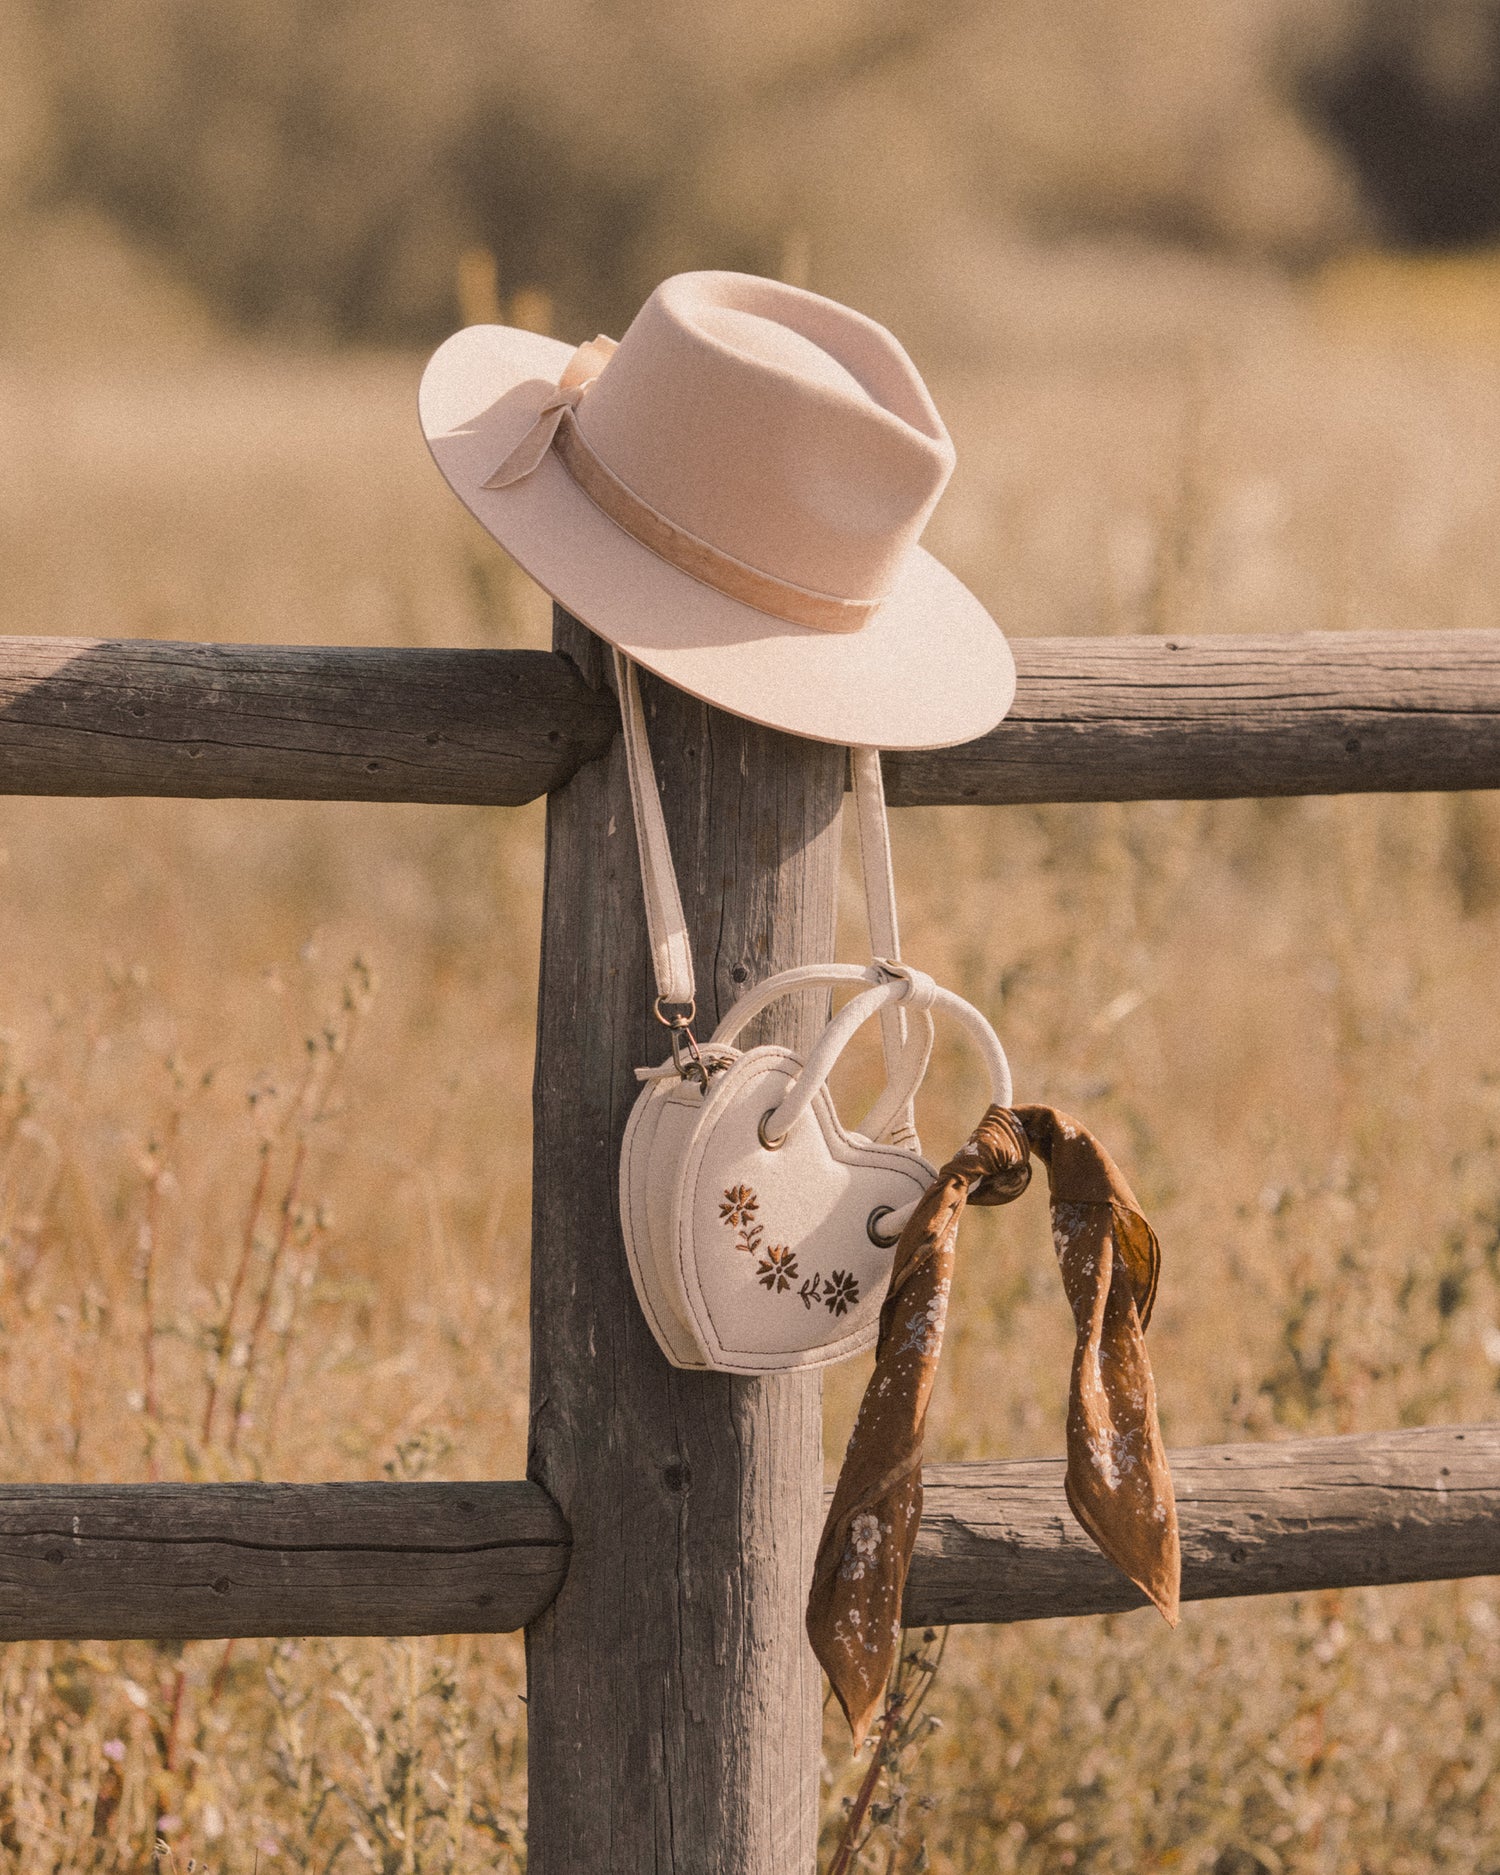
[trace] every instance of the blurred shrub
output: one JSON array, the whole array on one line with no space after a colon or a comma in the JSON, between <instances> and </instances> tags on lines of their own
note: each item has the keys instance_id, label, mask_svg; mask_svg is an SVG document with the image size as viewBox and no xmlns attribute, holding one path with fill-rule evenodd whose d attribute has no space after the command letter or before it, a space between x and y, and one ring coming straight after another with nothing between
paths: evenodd
<instances>
[{"instance_id":1,"label":"blurred shrub","mask_svg":"<svg viewBox=\"0 0 1500 1875\"><path fill-rule=\"evenodd\" d=\"M1500 233L1500 4L1495 0L1427 0L1418 8L1403 0L1365 0L1353 38L1336 64L1314 71L1305 89L1310 103L1356 164L1383 235L1402 245L1443 248L1492 240Z\"/></svg>"},{"instance_id":2,"label":"blurred shrub","mask_svg":"<svg viewBox=\"0 0 1500 1875\"><path fill-rule=\"evenodd\" d=\"M1160 0L1086 0L1062 10L1042 0L800 0L645 1L612 11L578 0L527 0L502 7L466 0L257 0L207 7L190 0L0 0L17 26L11 85L26 91L26 145L0 177L42 204L80 201L120 219L241 326L397 340L430 337L453 323L455 259L474 245L498 252L502 292L537 284L552 294L566 329L618 329L655 279L677 266L716 265L812 273L812 284L842 292L874 254L894 273L916 252L951 259L984 228L1143 232L1283 258L1319 251L1354 224L1355 198L1338 164L1297 119L1280 74L1308 56L1308 34L1337 14L1338 0L1256 0L1190 10Z\"/></svg>"},{"instance_id":3,"label":"blurred shrub","mask_svg":"<svg viewBox=\"0 0 1500 1875\"><path fill-rule=\"evenodd\" d=\"M870 303L869 274L952 276L987 235L1128 236L1286 262L1315 259L1367 227L1360 176L1386 229L1398 236L1470 236L1500 215L1496 0L1437 0L1420 10L1386 0L1229 0L1195 9L1160 0L724 0L639 0L611 10L585 0L234 0L0 0L0 197L102 209L162 255L240 327L399 341L434 337L456 321L456 261L468 249L498 255L500 293L544 289L564 331L619 330L656 278L681 266L725 265L793 275Z\"/></svg>"}]
</instances>

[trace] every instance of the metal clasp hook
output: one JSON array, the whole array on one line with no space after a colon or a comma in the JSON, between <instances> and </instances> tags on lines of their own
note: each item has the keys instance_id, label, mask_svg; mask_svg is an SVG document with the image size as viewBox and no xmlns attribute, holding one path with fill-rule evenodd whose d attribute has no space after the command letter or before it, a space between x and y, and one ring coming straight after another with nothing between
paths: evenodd
<instances>
[{"instance_id":1,"label":"metal clasp hook","mask_svg":"<svg viewBox=\"0 0 1500 1875\"><path fill-rule=\"evenodd\" d=\"M654 1006L655 1017L668 1029L674 1067L680 1078L686 1080L696 1077L704 1091L708 1089L711 1069L702 1057L690 1026L696 1012L695 999L668 1015L663 1008L664 998L657 996Z\"/></svg>"}]
</instances>

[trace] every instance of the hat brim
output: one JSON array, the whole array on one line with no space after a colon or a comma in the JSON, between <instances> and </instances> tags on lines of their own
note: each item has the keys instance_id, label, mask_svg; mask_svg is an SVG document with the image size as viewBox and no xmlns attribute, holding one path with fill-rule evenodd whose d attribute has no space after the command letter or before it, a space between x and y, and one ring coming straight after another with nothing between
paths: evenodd
<instances>
[{"instance_id":1,"label":"hat brim","mask_svg":"<svg viewBox=\"0 0 1500 1875\"><path fill-rule=\"evenodd\" d=\"M815 740L896 750L953 746L983 735L1002 719L1014 696L1016 666L1001 630L962 583L921 547L910 551L888 596L868 623L855 633L828 633L784 622L732 599L681 571L635 540L593 504L550 450L530 477L499 490L483 485L531 425L575 348L544 336L506 327L473 325L448 339L429 361L420 388L420 416L427 443L444 478L483 527L568 611L643 667L699 699L752 721Z\"/></svg>"}]
</instances>

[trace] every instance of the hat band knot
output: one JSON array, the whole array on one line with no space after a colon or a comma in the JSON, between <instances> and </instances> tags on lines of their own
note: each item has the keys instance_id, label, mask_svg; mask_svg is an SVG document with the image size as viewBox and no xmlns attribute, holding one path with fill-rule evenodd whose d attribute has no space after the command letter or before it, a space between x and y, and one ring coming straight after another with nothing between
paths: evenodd
<instances>
[{"instance_id":1,"label":"hat band knot","mask_svg":"<svg viewBox=\"0 0 1500 1875\"><path fill-rule=\"evenodd\" d=\"M540 464L552 444L564 416L571 413L617 349L617 342L602 334L578 347L567 363L553 392L542 404L533 424L483 486L487 489L502 489L530 476Z\"/></svg>"},{"instance_id":2,"label":"hat band knot","mask_svg":"<svg viewBox=\"0 0 1500 1875\"><path fill-rule=\"evenodd\" d=\"M617 348L617 342L601 335L576 350L530 429L483 485L488 490L508 487L532 474L551 449L580 490L609 520L667 564L730 599L782 621L832 633L854 632L868 623L885 598L848 599L799 586L747 564L679 526L627 486L590 447L573 418L578 405Z\"/></svg>"}]
</instances>

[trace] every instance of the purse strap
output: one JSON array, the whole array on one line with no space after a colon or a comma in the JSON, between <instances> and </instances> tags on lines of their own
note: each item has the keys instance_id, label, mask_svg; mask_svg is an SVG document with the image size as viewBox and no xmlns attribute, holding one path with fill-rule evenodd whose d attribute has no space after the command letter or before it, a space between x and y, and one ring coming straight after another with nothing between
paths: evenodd
<instances>
[{"instance_id":1,"label":"purse strap","mask_svg":"<svg viewBox=\"0 0 1500 1875\"><path fill-rule=\"evenodd\" d=\"M616 647L614 657L649 939L657 991L655 1014L670 1029L688 1028L696 1010L696 985L690 942L655 777L635 665ZM680 1012L676 1019L666 1013L669 1008Z\"/></svg>"},{"instance_id":2,"label":"purse strap","mask_svg":"<svg viewBox=\"0 0 1500 1875\"><path fill-rule=\"evenodd\" d=\"M878 964L900 964L900 949L892 855L879 749L859 747L850 750L858 843L865 898L867 927L872 958ZM892 1001L882 1006L879 1019L888 1086L895 1084L899 1065L906 1056L908 1040L908 1011L901 1003ZM888 1117L882 1113L881 1131L869 1136L920 1152L915 1120L914 1089ZM919 1026L925 1031L926 1047L921 1057L924 1069L932 1048L932 1023L925 1013Z\"/></svg>"},{"instance_id":3,"label":"purse strap","mask_svg":"<svg viewBox=\"0 0 1500 1875\"><path fill-rule=\"evenodd\" d=\"M655 1013L671 1035L674 1064L681 1070L705 1071L690 1029L696 1008L696 984L690 942L653 767L636 665L617 647L613 654L656 992ZM899 935L888 822L878 749L852 749L851 766L867 925L872 954L876 964L899 964ZM888 1086L896 1081L909 1063L907 1014L898 1003L886 1001L879 1013ZM891 1143L919 1151L911 1093L889 1117L881 1136ZM886 1119L883 1100L876 1107Z\"/></svg>"}]
</instances>

